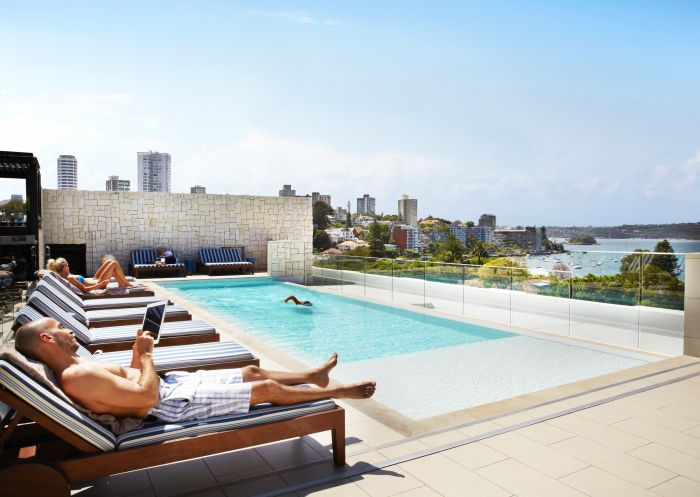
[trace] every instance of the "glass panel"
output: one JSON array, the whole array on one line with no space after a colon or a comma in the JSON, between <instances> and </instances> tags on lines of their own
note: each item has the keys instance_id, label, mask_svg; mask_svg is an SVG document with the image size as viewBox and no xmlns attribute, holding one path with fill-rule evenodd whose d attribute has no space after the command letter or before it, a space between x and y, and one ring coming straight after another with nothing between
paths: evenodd
<instances>
[{"instance_id":1,"label":"glass panel","mask_svg":"<svg viewBox=\"0 0 700 497\"><path fill-rule=\"evenodd\" d=\"M371 258L365 258L365 296L389 302L392 300L392 269L393 261L389 259Z\"/></svg>"},{"instance_id":2,"label":"glass panel","mask_svg":"<svg viewBox=\"0 0 700 497\"><path fill-rule=\"evenodd\" d=\"M342 262L342 291L345 293L349 293L357 295L364 295L364 281L365 277L364 272L364 265L362 257L341 256Z\"/></svg>"},{"instance_id":3,"label":"glass panel","mask_svg":"<svg viewBox=\"0 0 700 497\"><path fill-rule=\"evenodd\" d=\"M323 285L327 289L340 291L342 287L342 256L340 256L329 254L324 255L323 274Z\"/></svg>"},{"instance_id":4,"label":"glass panel","mask_svg":"<svg viewBox=\"0 0 700 497\"><path fill-rule=\"evenodd\" d=\"M464 315L487 321L506 324L510 323L510 292L508 288L510 284L510 275L507 269L490 267L483 266L465 266L464 287Z\"/></svg>"},{"instance_id":5,"label":"glass panel","mask_svg":"<svg viewBox=\"0 0 700 497\"><path fill-rule=\"evenodd\" d=\"M640 333L640 348L660 353L672 355L678 355L683 353L684 317L684 279L685 256L675 254L655 254L642 256L641 280L642 278L640 317L639 321Z\"/></svg>"},{"instance_id":6,"label":"glass panel","mask_svg":"<svg viewBox=\"0 0 700 497\"><path fill-rule=\"evenodd\" d=\"M463 278L463 266L455 264L437 263L427 262L425 265L425 307L458 314L462 314L463 310L463 295L464 291Z\"/></svg>"},{"instance_id":7,"label":"glass panel","mask_svg":"<svg viewBox=\"0 0 700 497\"><path fill-rule=\"evenodd\" d=\"M640 253L629 254L620 258L620 254L612 254L601 252L582 253L580 274L586 275L574 277L572 283L571 322L572 336L634 348L638 347L639 299L641 260Z\"/></svg>"},{"instance_id":8,"label":"glass panel","mask_svg":"<svg viewBox=\"0 0 700 497\"><path fill-rule=\"evenodd\" d=\"M425 263L421 261L397 260L393 260L393 301L421 307L425 306Z\"/></svg>"},{"instance_id":9,"label":"glass panel","mask_svg":"<svg viewBox=\"0 0 700 497\"><path fill-rule=\"evenodd\" d=\"M324 286L324 277L323 272L326 255L313 255L312 262L311 285L316 286Z\"/></svg>"},{"instance_id":10,"label":"glass panel","mask_svg":"<svg viewBox=\"0 0 700 497\"><path fill-rule=\"evenodd\" d=\"M566 335L570 334L569 293L571 281L571 274L564 270L537 270L534 274L525 268L513 268L513 281L511 289L511 324L557 334Z\"/></svg>"}]
</instances>

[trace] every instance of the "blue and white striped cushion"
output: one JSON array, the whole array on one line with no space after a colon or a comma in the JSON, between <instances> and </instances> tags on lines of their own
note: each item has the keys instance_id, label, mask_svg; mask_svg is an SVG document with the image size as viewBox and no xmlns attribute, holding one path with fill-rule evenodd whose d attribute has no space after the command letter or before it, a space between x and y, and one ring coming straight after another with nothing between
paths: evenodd
<instances>
[{"instance_id":1,"label":"blue and white striped cushion","mask_svg":"<svg viewBox=\"0 0 700 497\"><path fill-rule=\"evenodd\" d=\"M55 273L50 272L44 276L41 281L46 283L62 295L64 295L67 300L70 300L79 306L83 307L83 301L77 293L73 291L68 287L72 287L79 291L77 288L72 285L72 284Z\"/></svg>"},{"instance_id":2,"label":"blue and white striped cushion","mask_svg":"<svg viewBox=\"0 0 700 497\"><path fill-rule=\"evenodd\" d=\"M188 321L165 322L161 328L161 338L168 338L185 336L190 335L208 335L217 333L215 329L209 322L201 320L192 320ZM123 341L131 341L135 340L137 325L128 325L124 326L116 326L93 329L90 330L91 334L91 338L90 345L98 345L106 343L111 343Z\"/></svg>"},{"instance_id":3,"label":"blue and white striped cushion","mask_svg":"<svg viewBox=\"0 0 700 497\"><path fill-rule=\"evenodd\" d=\"M116 309L132 307L139 307L146 306L152 303L167 301L167 297L159 296L147 296L143 297L125 297L103 298L84 301L84 308L87 312L96 308L105 308Z\"/></svg>"},{"instance_id":4,"label":"blue and white striped cushion","mask_svg":"<svg viewBox=\"0 0 700 497\"><path fill-rule=\"evenodd\" d=\"M89 344L91 340L91 331L81 322L76 319L72 314L67 312L61 308L47 296L39 292L35 291L29 299L28 304L35 309L45 317L50 317L56 320L66 328L74 331L78 340L85 344Z\"/></svg>"},{"instance_id":5,"label":"blue and white striped cushion","mask_svg":"<svg viewBox=\"0 0 700 497\"><path fill-rule=\"evenodd\" d=\"M97 310L86 311L85 313L88 323L93 323L117 320L125 320L142 319L146 311L146 307L137 307L133 308ZM166 319L173 316L189 315L188 311L183 307L176 305L170 305L166 307L165 315Z\"/></svg>"},{"instance_id":6,"label":"blue and white striped cushion","mask_svg":"<svg viewBox=\"0 0 700 497\"><path fill-rule=\"evenodd\" d=\"M245 348L234 342L218 342L214 343L192 344L179 346L161 347L156 347L153 354L156 370L167 370L179 368L201 367L224 362L233 362L253 359L253 355ZM93 359L100 361L109 361L125 366L129 366L132 358L132 350L127 351L107 352L93 356Z\"/></svg>"},{"instance_id":7,"label":"blue and white striped cushion","mask_svg":"<svg viewBox=\"0 0 700 497\"><path fill-rule=\"evenodd\" d=\"M156 261L157 255L154 249L141 249L132 251L132 265L136 266L141 265L145 265L152 264Z\"/></svg>"},{"instance_id":8,"label":"blue and white striped cushion","mask_svg":"<svg viewBox=\"0 0 700 497\"><path fill-rule=\"evenodd\" d=\"M169 424L157 423L149 424L142 428L123 434L117 438L117 448L122 449L150 445L181 438L195 436L208 433L219 432L290 419L314 413L332 410L337 406L331 399L288 406L277 406L266 404L253 407L249 413L245 414L221 416L210 418L206 420L195 420L186 422Z\"/></svg>"},{"instance_id":9,"label":"blue and white striped cushion","mask_svg":"<svg viewBox=\"0 0 700 497\"><path fill-rule=\"evenodd\" d=\"M116 437L110 430L93 421L43 386L27 376L26 374L7 362L0 360L0 383L10 391L48 417L103 451L109 451L114 449L116 445Z\"/></svg>"},{"instance_id":10,"label":"blue and white striped cushion","mask_svg":"<svg viewBox=\"0 0 700 497\"><path fill-rule=\"evenodd\" d=\"M37 285L35 292L30 296L30 300L40 294L44 295L60 308L67 312L72 313L77 320L81 322L87 322L87 317L83 308L82 305L78 304L73 300L64 298L62 294L49 283L41 281Z\"/></svg>"}]
</instances>

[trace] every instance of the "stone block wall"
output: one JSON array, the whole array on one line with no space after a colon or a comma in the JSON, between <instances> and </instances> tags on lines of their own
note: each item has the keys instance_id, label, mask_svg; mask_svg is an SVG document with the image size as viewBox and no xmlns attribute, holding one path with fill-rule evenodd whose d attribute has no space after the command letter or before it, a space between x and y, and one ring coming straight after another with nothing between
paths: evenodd
<instances>
[{"instance_id":1,"label":"stone block wall","mask_svg":"<svg viewBox=\"0 0 700 497\"><path fill-rule=\"evenodd\" d=\"M689 253L685 255L685 282L684 305L684 354L689 356L700 357L700 253Z\"/></svg>"},{"instance_id":2,"label":"stone block wall","mask_svg":"<svg viewBox=\"0 0 700 497\"><path fill-rule=\"evenodd\" d=\"M291 240L284 240L280 241L272 241L268 242L268 272L272 278L303 284L307 283L311 278L312 263L313 259L312 250L312 244L307 242Z\"/></svg>"},{"instance_id":3,"label":"stone block wall","mask_svg":"<svg viewBox=\"0 0 700 497\"><path fill-rule=\"evenodd\" d=\"M275 197L199 194L51 190L44 189L42 195L42 216L45 244L86 244L86 259L88 272L92 273L99 265L101 257L106 253L114 254L126 270L131 257L131 251L136 249L165 247L174 249L180 259L197 259L199 248L230 246L244 246L246 255L256 257L255 270L265 270L267 266L267 243L272 240L288 240L301 243L311 255L313 231L311 199L304 197Z\"/></svg>"}]
</instances>

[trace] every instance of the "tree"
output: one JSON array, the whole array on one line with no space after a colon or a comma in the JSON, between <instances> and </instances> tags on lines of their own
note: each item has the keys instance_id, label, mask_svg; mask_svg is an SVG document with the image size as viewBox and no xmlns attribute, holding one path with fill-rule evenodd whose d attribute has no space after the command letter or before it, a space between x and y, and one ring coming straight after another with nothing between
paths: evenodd
<instances>
[{"instance_id":1,"label":"tree","mask_svg":"<svg viewBox=\"0 0 700 497\"><path fill-rule=\"evenodd\" d=\"M633 254L625 256L621 259L620 268L620 273L624 274L627 273L638 273L640 270L640 264L645 262L641 260L644 258L643 253L647 253L650 251L639 249L635 249Z\"/></svg>"},{"instance_id":2,"label":"tree","mask_svg":"<svg viewBox=\"0 0 700 497\"><path fill-rule=\"evenodd\" d=\"M437 253L434 258L442 262L455 263L461 263L465 250L464 245L454 236L451 233L446 240L448 241L441 243Z\"/></svg>"},{"instance_id":3,"label":"tree","mask_svg":"<svg viewBox=\"0 0 700 497\"><path fill-rule=\"evenodd\" d=\"M332 243L329 236L325 231L321 230L315 230L313 240L313 248L322 251L328 249L332 247Z\"/></svg>"},{"instance_id":4,"label":"tree","mask_svg":"<svg viewBox=\"0 0 700 497\"><path fill-rule=\"evenodd\" d=\"M481 266L482 259L488 257L488 251L484 245L483 241L477 240L475 244L471 251L470 255L477 258L477 264Z\"/></svg>"},{"instance_id":5,"label":"tree","mask_svg":"<svg viewBox=\"0 0 700 497\"><path fill-rule=\"evenodd\" d=\"M333 215L335 212L332 207L324 202L318 201L313 204L313 222L316 229L320 230L324 230L328 228L329 224L327 215Z\"/></svg>"},{"instance_id":6,"label":"tree","mask_svg":"<svg viewBox=\"0 0 700 497\"><path fill-rule=\"evenodd\" d=\"M678 276L680 273L680 268L677 256L673 255L674 251L670 243L666 238L655 245L654 252L666 253L663 255L654 255L651 260L651 264L668 273L673 276Z\"/></svg>"},{"instance_id":7,"label":"tree","mask_svg":"<svg viewBox=\"0 0 700 497\"><path fill-rule=\"evenodd\" d=\"M465 223L467 227L471 227L470 228L475 226L475 223L472 221L466 221L466 223Z\"/></svg>"},{"instance_id":8,"label":"tree","mask_svg":"<svg viewBox=\"0 0 700 497\"><path fill-rule=\"evenodd\" d=\"M369 249L371 257L383 257L385 254L384 242L382 236L382 225L378 224L376 218L369 228L369 234L368 238L370 245Z\"/></svg>"},{"instance_id":9,"label":"tree","mask_svg":"<svg viewBox=\"0 0 700 497\"><path fill-rule=\"evenodd\" d=\"M348 229L352 228L352 220L350 212L348 212L346 218L346 226Z\"/></svg>"}]
</instances>

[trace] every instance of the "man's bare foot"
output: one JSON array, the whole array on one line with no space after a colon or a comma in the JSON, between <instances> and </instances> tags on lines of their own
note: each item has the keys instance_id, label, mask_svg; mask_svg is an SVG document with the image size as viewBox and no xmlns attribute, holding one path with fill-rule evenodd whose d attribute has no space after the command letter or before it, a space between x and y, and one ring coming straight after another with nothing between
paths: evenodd
<instances>
[{"instance_id":1,"label":"man's bare foot","mask_svg":"<svg viewBox=\"0 0 700 497\"><path fill-rule=\"evenodd\" d=\"M338 353L333 353L327 362L322 366L317 369L311 382L323 388L327 387L330 381L329 376L330 371L337 365Z\"/></svg>"},{"instance_id":2,"label":"man's bare foot","mask_svg":"<svg viewBox=\"0 0 700 497\"><path fill-rule=\"evenodd\" d=\"M376 387L376 382L372 381L365 381L338 388L338 394L334 395L335 398L362 399L370 398L375 393Z\"/></svg>"}]
</instances>

